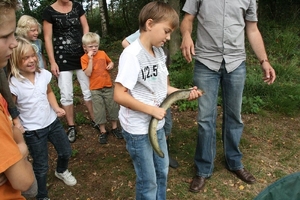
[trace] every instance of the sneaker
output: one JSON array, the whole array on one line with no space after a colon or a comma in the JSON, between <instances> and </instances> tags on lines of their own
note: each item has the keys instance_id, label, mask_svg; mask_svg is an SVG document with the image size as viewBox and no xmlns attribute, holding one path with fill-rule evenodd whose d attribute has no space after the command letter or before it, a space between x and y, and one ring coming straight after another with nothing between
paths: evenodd
<instances>
[{"instance_id":1,"label":"sneaker","mask_svg":"<svg viewBox=\"0 0 300 200\"><path fill-rule=\"evenodd\" d=\"M77 133L75 127L69 127L67 133L68 138L70 143L74 143L76 141L76 137Z\"/></svg>"},{"instance_id":2,"label":"sneaker","mask_svg":"<svg viewBox=\"0 0 300 200\"><path fill-rule=\"evenodd\" d=\"M92 127L98 130L99 132L100 130L100 128L98 124L96 124L92 119L91 123Z\"/></svg>"},{"instance_id":3,"label":"sneaker","mask_svg":"<svg viewBox=\"0 0 300 200\"><path fill-rule=\"evenodd\" d=\"M72 186L76 185L77 181L70 171L67 169L66 171L62 173L57 173L59 172L55 171L55 176L63 181L66 185L71 186Z\"/></svg>"},{"instance_id":4,"label":"sneaker","mask_svg":"<svg viewBox=\"0 0 300 200\"><path fill-rule=\"evenodd\" d=\"M175 169L179 167L179 165L177 161L171 157L170 156L169 154L169 166Z\"/></svg>"},{"instance_id":5,"label":"sneaker","mask_svg":"<svg viewBox=\"0 0 300 200\"><path fill-rule=\"evenodd\" d=\"M112 128L111 133L113 133L115 136L116 137L119 139L123 139L123 134L122 136L121 130L120 130L117 128L113 129Z\"/></svg>"},{"instance_id":6,"label":"sneaker","mask_svg":"<svg viewBox=\"0 0 300 200\"><path fill-rule=\"evenodd\" d=\"M108 135L106 131L105 133L101 133L99 136L98 140L100 144L107 144L107 137Z\"/></svg>"}]
</instances>

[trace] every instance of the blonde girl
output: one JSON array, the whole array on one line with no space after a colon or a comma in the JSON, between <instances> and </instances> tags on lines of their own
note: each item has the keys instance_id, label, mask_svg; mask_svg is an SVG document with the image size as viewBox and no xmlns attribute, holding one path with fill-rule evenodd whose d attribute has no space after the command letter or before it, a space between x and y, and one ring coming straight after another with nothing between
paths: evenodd
<instances>
[{"instance_id":1,"label":"blonde girl","mask_svg":"<svg viewBox=\"0 0 300 200\"><path fill-rule=\"evenodd\" d=\"M28 15L24 15L22 16L21 16L17 24L16 33L18 36L23 37L30 41L32 44L38 56L39 63L39 67L41 68L45 68L47 66L46 63L45 56L44 58L42 48L43 46L42 41L38 37L41 32L41 24L33 17Z\"/></svg>"},{"instance_id":2,"label":"blonde girl","mask_svg":"<svg viewBox=\"0 0 300 200\"><path fill-rule=\"evenodd\" d=\"M67 185L72 186L77 183L76 179L68 169L68 164L71 153L71 147L63 127L58 117L65 115L65 111L59 107L54 94L51 88L50 83L52 76L49 71L38 67L38 58L36 52L30 42L24 38L21 37L17 38L18 45L13 51L8 68L10 76L9 84L11 92L15 101L20 114L19 116L22 124L25 130L24 137L30 153L33 159L33 167L38 185L38 193L36 197L38 199L49 199L46 184L47 186L48 156L48 149L47 145L48 139L54 146L58 154L55 176L63 181Z\"/></svg>"}]
</instances>

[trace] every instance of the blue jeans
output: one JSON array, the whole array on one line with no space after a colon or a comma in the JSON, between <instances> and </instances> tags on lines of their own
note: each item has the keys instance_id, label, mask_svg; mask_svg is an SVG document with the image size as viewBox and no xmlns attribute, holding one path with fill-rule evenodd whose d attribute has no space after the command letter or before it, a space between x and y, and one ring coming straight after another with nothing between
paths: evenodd
<instances>
[{"instance_id":1,"label":"blue jeans","mask_svg":"<svg viewBox=\"0 0 300 200\"><path fill-rule=\"evenodd\" d=\"M148 134L139 135L131 134L123 130L123 135L126 142L126 148L130 155L133 162L136 174L136 200L166 200L167 181L169 161L166 142L164 129L163 128L157 131L157 135L159 143L161 149L165 155L164 158L159 157L154 151L150 143Z\"/></svg>"},{"instance_id":2,"label":"blue jeans","mask_svg":"<svg viewBox=\"0 0 300 200\"><path fill-rule=\"evenodd\" d=\"M163 127L164 128L166 137L170 135L171 134L172 126L172 119L171 108L169 108L166 110L165 123Z\"/></svg>"},{"instance_id":3,"label":"blue jeans","mask_svg":"<svg viewBox=\"0 0 300 200\"><path fill-rule=\"evenodd\" d=\"M218 93L219 85L221 84L223 107L222 135L223 145L227 167L231 170L238 170L244 167L241 162L242 154L239 149L239 144L243 129L243 123L241 119L241 113L242 97L246 75L246 69L245 62L242 62L238 68L231 73L227 73L224 62L222 62L220 70L217 72L211 70L197 60L194 69L194 84L206 93L198 99L198 136L196 150L194 158L198 176L209 177L212 175L214 166L214 161L216 153L216 128L217 106Z\"/></svg>"},{"instance_id":4,"label":"blue jeans","mask_svg":"<svg viewBox=\"0 0 300 200\"><path fill-rule=\"evenodd\" d=\"M47 182L48 162L48 139L52 143L58 154L56 171L60 173L64 172L68 167L68 163L72 152L70 144L68 138L64 129L58 117L52 124L45 128L33 131L25 131L24 137L30 153L33 159L33 169L37 180L38 186L38 193L36 197L37 199L41 198L48 197L47 187L46 186Z\"/></svg>"}]
</instances>

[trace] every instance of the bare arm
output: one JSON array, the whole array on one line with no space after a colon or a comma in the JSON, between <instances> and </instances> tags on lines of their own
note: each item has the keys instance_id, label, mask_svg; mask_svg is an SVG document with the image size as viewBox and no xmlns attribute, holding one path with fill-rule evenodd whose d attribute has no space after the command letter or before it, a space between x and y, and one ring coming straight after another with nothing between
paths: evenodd
<instances>
[{"instance_id":1,"label":"bare arm","mask_svg":"<svg viewBox=\"0 0 300 200\"><path fill-rule=\"evenodd\" d=\"M131 44L126 40L126 38L121 42L123 43L121 43L123 48L125 48Z\"/></svg>"},{"instance_id":2,"label":"bare arm","mask_svg":"<svg viewBox=\"0 0 300 200\"><path fill-rule=\"evenodd\" d=\"M89 51L88 53L87 51L87 55L89 59L88 61L88 65L86 69L85 68L84 73L89 77L90 77L93 69L93 51Z\"/></svg>"},{"instance_id":3,"label":"bare arm","mask_svg":"<svg viewBox=\"0 0 300 200\"><path fill-rule=\"evenodd\" d=\"M85 34L89 32L89 26L87 20L86 15L82 15L80 18L81 26L82 24L83 34Z\"/></svg>"},{"instance_id":4,"label":"bare arm","mask_svg":"<svg viewBox=\"0 0 300 200\"><path fill-rule=\"evenodd\" d=\"M166 111L162 108L154 106L149 105L139 101L131 96L128 92L128 89L123 86L123 85L119 83L115 83L114 94L114 101L115 101L119 104L132 110L139 111L150 115L158 119L162 119L165 117L166 113Z\"/></svg>"},{"instance_id":5,"label":"bare arm","mask_svg":"<svg viewBox=\"0 0 300 200\"><path fill-rule=\"evenodd\" d=\"M16 128L20 129L21 133L24 133L25 131L23 125L22 125L20 120L19 117L20 116L17 117L12 120L15 127L18 127ZM15 104L17 99L17 97L15 95L11 94L13 103Z\"/></svg>"},{"instance_id":6,"label":"bare arm","mask_svg":"<svg viewBox=\"0 0 300 200\"><path fill-rule=\"evenodd\" d=\"M263 40L260 32L257 26L257 22L254 22L246 21L246 33L250 44L254 52L259 60L260 61L264 60L264 61L261 66L264 74L264 76L263 78L265 83L271 84L275 81L276 77L275 71L268 61L267 62L268 59L265 48Z\"/></svg>"},{"instance_id":7,"label":"bare arm","mask_svg":"<svg viewBox=\"0 0 300 200\"><path fill-rule=\"evenodd\" d=\"M51 71L54 76L58 77L59 73L59 68L55 60L54 55L53 44L52 40L53 28L52 24L44 20L43 23L43 30L45 43L45 47L48 57L51 67Z\"/></svg>"},{"instance_id":8,"label":"bare arm","mask_svg":"<svg viewBox=\"0 0 300 200\"><path fill-rule=\"evenodd\" d=\"M114 65L114 64L115 63L112 62L108 63L108 64L106 68L108 70L109 70L113 69Z\"/></svg>"},{"instance_id":9,"label":"bare arm","mask_svg":"<svg viewBox=\"0 0 300 200\"><path fill-rule=\"evenodd\" d=\"M27 155L25 156L23 156L23 158L6 170L4 173L7 178L14 189L22 191L25 191L30 188L34 180L34 175L31 163L27 160ZM23 146L18 145L21 150L21 148L23 149L27 148L26 144L25 143L21 145Z\"/></svg>"},{"instance_id":10,"label":"bare arm","mask_svg":"<svg viewBox=\"0 0 300 200\"><path fill-rule=\"evenodd\" d=\"M192 60L192 56L195 55L194 43L191 37L192 32L193 28L193 21L195 17L193 15L186 13L181 23L180 28L181 33L182 37L182 43L180 49L181 47L182 54L188 62L191 62Z\"/></svg>"},{"instance_id":11,"label":"bare arm","mask_svg":"<svg viewBox=\"0 0 300 200\"><path fill-rule=\"evenodd\" d=\"M53 109L56 113L58 117L60 117L64 115L65 115L65 110L61 108L60 108L58 104L55 96L52 89L50 84L48 84L47 89L47 96L49 103Z\"/></svg>"},{"instance_id":12,"label":"bare arm","mask_svg":"<svg viewBox=\"0 0 300 200\"><path fill-rule=\"evenodd\" d=\"M27 145L26 145L21 132L18 128L13 127L13 133L14 139L16 142L22 155L23 155L23 158L13 165L7 169L4 173L14 189L18 190L25 191L31 186L34 180L34 175L31 163L27 160L28 152Z\"/></svg>"}]
</instances>

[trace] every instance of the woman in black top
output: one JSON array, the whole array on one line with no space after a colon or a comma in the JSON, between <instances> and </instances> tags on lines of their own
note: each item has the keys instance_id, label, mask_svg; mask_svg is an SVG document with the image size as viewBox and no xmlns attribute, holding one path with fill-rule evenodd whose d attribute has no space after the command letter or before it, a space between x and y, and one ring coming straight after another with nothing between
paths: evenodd
<instances>
[{"instance_id":1,"label":"woman in black top","mask_svg":"<svg viewBox=\"0 0 300 200\"><path fill-rule=\"evenodd\" d=\"M92 123L94 119L94 116L92 108L91 95L89 88L89 80L82 70L80 62L80 58L84 53L81 41L83 34L89 32L89 26L82 5L76 2L68 0L58 0L44 9L43 16L43 28L45 44L46 49L51 67L51 71L58 79L58 85L60 89L61 98L60 101L66 112L66 118L69 126L68 131L69 142L75 142L76 138L76 132L74 120L73 101L73 84L72 77L74 72L76 73L78 81L79 81L84 98L85 103L89 111Z\"/></svg>"}]
</instances>

